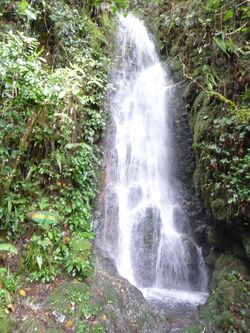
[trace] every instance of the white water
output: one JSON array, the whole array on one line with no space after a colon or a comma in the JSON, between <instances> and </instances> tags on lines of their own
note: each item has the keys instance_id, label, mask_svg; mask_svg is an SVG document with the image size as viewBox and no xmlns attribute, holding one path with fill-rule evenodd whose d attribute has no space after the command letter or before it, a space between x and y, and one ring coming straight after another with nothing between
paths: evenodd
<instances>
[{"instance_id":1,"label":"white water","mask_svg":"<svg viewBox=\"0 0 250 333\"><path fill-rule=\"evenodd\" d=\"M175 221L175 211L182 208L176 200L172 169L173 169L171 143L171 110L168 102L171 97L167 91L170 83L157 55L154 44L142 22L130 13L127 17L120 15L117 45L117 58L113 76L113 82L115 89L110 98L110 105L112 117L112 130L109 136L109 143L111 151L107 171L106 221L105 226L104 245L115 262L120 275L124 277L140 289L148 300L159 299L167 304L174 303L186 303L196 305L206 301L207 275L201 252L192 239L177 231L177 221Z\"/></svg>"}]
</instances>

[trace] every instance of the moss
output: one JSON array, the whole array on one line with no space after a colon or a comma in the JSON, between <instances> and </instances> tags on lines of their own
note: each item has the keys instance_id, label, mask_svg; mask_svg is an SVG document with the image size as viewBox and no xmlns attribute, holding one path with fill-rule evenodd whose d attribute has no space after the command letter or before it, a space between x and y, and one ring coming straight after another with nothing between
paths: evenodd
<instances>
[{"instance_id":1,"label":"moss","mask_svg":"<svg viewBox=\"0 0 250 333\"><path fill-rule=\"evenodd\" d=\"M3 333L12 333L14 329L15 325L15 321L11 319L10 318L7 314L6 314L4 309L0 309L0 332Z\"/></svg>"},{"instance_id":2,"label":"moss","mask_svg":"<svg viewBox=\"0 0 250 333\"><path fill-rule=\"evenodd\" d=\"M195 119L194 128L194 137L193 135L194 140L194 144L201 142L206 132L206 131L211 123L211 119L209 117L209 107L205 106L203 106L200 111L197 115Z\"/></svg>"},{"instance_id":3,"label":"moss","mask_svg":"<svg viewBox=\"0 0 250 333\"><path fill-rule=\"evenodd\" d=\"M217 260L220 255L216 252L214 251L210 251L209 255L205 258L206 264L209 266L215 267L214 266Z\"/></svg>"},{"instance_id":4,"label":"moss","mask_svg":"<svg viewBox=\"0 0 250 333\"><path fill-rule=\"evenodd\" d=\"M71 255L74 257L78 257L79 259L86 260L88 259L91 253L92 249L92 243L88 240L81 237L77 235L71 239L69 246L70 246Z\"/></svg>"},{"instance_id":5,"label":"moss","mask_svg":"<svg viewBox=\"0 0 250 333\"><path fill-rule=\"evenodd\" d=\"M221 329L223 332L226 325L227 326L231 324L232 322L232 316L230 312L229 311L225 311L220 314L216 316L215 315L214 321L214 325L218 328L216 329Z\"/></svg>"},{"instance_id":6,"label":"moss","mask_svg":"<svg viewBox=\"0 0 250 333\"><path fill-rule=\"evenodd\" d=\"M217 332L221 332L228 331L230 327L241 327L240 332L245 332L244 327L245 323L249 320L247 313L249 307L247 290L249 282L248 281L248 270L243 261L240 260L231 255L222 254L217 260L215 266L212 281L212 290L206 305L201 312L201 319L205 322L213 321L213 325Z\"/></svg>"},{"instance_id":7,"label":"moss","mask_svg":"<svg viewBox=\"0 0 250 333\"><path fill-rule=\"evenodd\" d=\"M46 308L53 311L57 311L57 312L70 317L73 314L71 301L75 303L79 312L82 306L84 308L84 299L88 298L88 287L85 283L79 282L75 280L75 281L64 282L57 287L48 297L45 302Z\"/></svg>"},{"instance_id":8,"label":"moss","mask_svg":"<svg viewBox=\"0 0 250 333\"><path fill-rule=\"evenodd\" d=\"M48 297L45 301L45 308L52 313L54 313L55 318L57 321L57 317L61 317L63 319L64 323L70 320L73 322L76 332L80 332L84 331L88 329L92 332L99 332L102 328L102 324L97 320L88 322L88 318L97 318L99 314L99 307L92 305L91 301L91 297L88 285L85 283L74 280L72 281L66 281L60 284Z\"/></svg>"},{"instance_id":9,"label":"moss","mask_svg":"<svg viewBox=\"0 0 250 333\"><path fill-rule=\"evenodd\" d=\"M213 200L211 204L211 208L214 216L219 220L227 220L230 216L230 211L229 211L225 201L222 199L218 198L214 200Z\"/></svg>"},{"instance_id":10,"label":"moss","mask_svg":"<svg viewBox=\"0 0 250 333\"><path fill-rule=\"evenodd\" d=\"M18 330L19 333L38 333L42 332L51 333L60 333L63 331L52 321L46 322L46 323L34 317L30 317L23 321L23 322Z\"/></svg>"}]
</instances>

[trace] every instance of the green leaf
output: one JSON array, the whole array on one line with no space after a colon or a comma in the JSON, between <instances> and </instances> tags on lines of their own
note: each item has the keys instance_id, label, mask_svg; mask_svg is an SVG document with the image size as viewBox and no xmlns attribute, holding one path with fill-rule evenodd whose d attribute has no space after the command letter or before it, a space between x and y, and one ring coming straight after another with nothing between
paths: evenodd
<instances>
[{"instance_id":1,"label":"green leaf","mask_svg":"<svg viewBox=\"0 0 250 333\"><path fill-rule=\"evenodd\" d=\"M20 13L23 13L28 9L29 5L29 4L26 0L22 0L18 5L18 9Z\"/></svg>"},{"instance_id":2,"label":"green leaf","mask_svg":"<svg viewBox=\"0 0 250 333\"><path fill-rule=\"evenodd\" d=\"M225 12L224 15L224 20L228 20L232 18L234 15L234 11L233 10L229 10Z\"/></svg>"},{"instance_id":3,"label":"green leaf","mask_svg":"<svg viewBox=\"0 0 250 333\"><path fill-rule=\"evenodd\" d=\"M17 254L18 252L16 247L11 244L7 243L0 243L0 251L4 251L8 252L12 254Z\"/></svg>"},{"instance_id":4,"label":"green leaf","mask_svg":"<svg viewBox=\"0 0 250 333\"><path fill-rule=\"evenodd\" d=\"M217 45L225 54L229 56L228 49L228 43L223 39L218 37L214 37L214 40Z\"/></svg>"},{"instance_id":5,"label":"green leaf","mask_svg":"<svg viewBox=\"0 0 250 333\"><path fill-rule=\"evenodd\" d=\"M39 268L41 271L43 261L42 256L38 255L37 257L36 255L36 260Z\"/></svg>"},{"instance_id":6,"label":"green leaf","mask_svg":"<svg viewBox=\"0 0 250 333\"><path fill-rule=\"evenodd\" d=\"M208 0L206 4L205 9L208 11L212 11L218 9L220 7L221 1L219 0Z\"/></svg>"}]
</instances>

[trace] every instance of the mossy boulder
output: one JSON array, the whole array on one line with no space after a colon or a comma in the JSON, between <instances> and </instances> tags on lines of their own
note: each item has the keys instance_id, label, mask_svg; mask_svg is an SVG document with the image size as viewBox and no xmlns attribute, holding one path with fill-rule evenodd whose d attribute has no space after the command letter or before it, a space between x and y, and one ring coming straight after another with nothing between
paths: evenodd
<instances>
[{"instance_id":1,"label":"mossy boulder","mask_svg":"<svg viewBox=\"0 0 250 333\"><path fill-rule=\"evenodd\" d=\"M170 327L167 316L164 312L153 308L147 303L142 294L137 288L132 285L125 279L119 276L115 267L111 260L107 257L98 249L96 249L96 270L92 287L93 302L100 308L102 309L102 314L100 318L103 322L104 326L108 333L138 333L158 333L156 332L167 333L170 331Z\"/></svg>"},{"instance_id":2,"label":"mossy boulder","mask_svg":"<svg viewBox=\"0 0 250 333\"><path fill-rule=\"evenodd\" d=\"M213 216L217 218L219 220L227 220L227 219L230 215L228 208L225 201L221 198L216 198L216 199L212 201L211 205L212 213L213 211Z\"/></svg>"},{"instance_id":3,"label":"mossy boulder","mask_svg":"<svg viewBox=\"0 0 250 333\"><path fill-rule=\"evenodd\" d=\"M249 271L244 261L238 259L231 255L222 254L217 260L215 266L211 285L212 289L207 303L201 312L201 318L206 321L213 321L213 325L216 332L229 332L230 328L233 329L239 328L238 332L247 332L246 327L250 324L249 301Z\"/></svg>"}]
</instances>

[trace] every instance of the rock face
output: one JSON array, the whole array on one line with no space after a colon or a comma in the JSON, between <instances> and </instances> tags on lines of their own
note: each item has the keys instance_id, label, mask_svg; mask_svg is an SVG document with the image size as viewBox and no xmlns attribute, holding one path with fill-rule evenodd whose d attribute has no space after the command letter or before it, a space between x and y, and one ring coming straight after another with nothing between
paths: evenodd
<instances>
[{"instance_id":1,"label":"rock face","mask_svg":"<svg viewBox=\"0 0 250 333\"><path fill-rule=\"evenodd\" d=\"M138 285L145 287L152 286L152 285L156 279L156 273L157 255L159 247L160 235L161 222L160 213L158 209L154 207L147 207L146 209L138 213L135 218L138 222L134 227L132 239L132 252L134 255L132 259L133 267L136 267L135 275Z\"/></svg>"},{"instance_id":2,"label":"rock face","mask_svg":"<svg viewBox=\"0 0 250 333\"><path fill-rule=\"evenodd\" d=\"M106 328L108 333L160 333L166 333L170 331L170 327L166 313L152 308L145 300L141 292L127 281L119 276L115 267L110 258L104 256L97 247L95 252L96 258L96 270L92 290L95 304L101 306L102 310L105 328Z\"/></svg>"}]
</instances>

